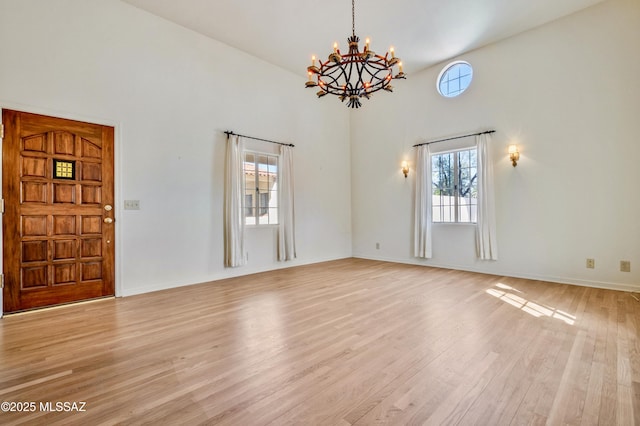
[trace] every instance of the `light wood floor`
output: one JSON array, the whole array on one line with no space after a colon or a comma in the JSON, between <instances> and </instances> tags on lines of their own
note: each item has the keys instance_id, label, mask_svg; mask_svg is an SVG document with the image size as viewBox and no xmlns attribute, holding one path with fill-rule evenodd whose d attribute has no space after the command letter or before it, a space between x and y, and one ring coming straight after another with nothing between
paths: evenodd
<instances>
[{"instance_id":1,"label":"light wood floor","mask_svg":"<svg viewBox=\"0 0 640 426\"><path fill-rule=\"evenodd\" d=\"M491 425L524 424L640 425L640 303L627 293L407 265L355 259L345 259L120 299L113 299L5 317L0 323L0 401L29 402L86 402L85 413L43 412L0 413L0 424L168 424L273 425L466 424Z\"/></svg>"}]
</instances>

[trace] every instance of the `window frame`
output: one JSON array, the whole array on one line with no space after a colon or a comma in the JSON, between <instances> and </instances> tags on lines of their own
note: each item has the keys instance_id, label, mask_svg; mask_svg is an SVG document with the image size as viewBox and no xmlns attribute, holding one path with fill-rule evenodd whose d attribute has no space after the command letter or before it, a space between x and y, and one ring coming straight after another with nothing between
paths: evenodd
<instances>
[{"instance_id":1,"label":"window frame","mask_svg":"<svg viewBox=\"0 0 640 426\"><path fill-rule=\"evenodd\" d=\"M248 149L243 149L243 174L246 174L246 163L253 164L255 177L254 184L255 189L249 194L247 191L246 176L243 176L243 189L244 195L242 199L242 211L243 225L247 227L270 227L279 226L280 217L279 204L279 190L276 186L279 184L280 174L281 156L279 154ZM274 158L276 168L275 175L276 191L268 187L267 192L260 193L259 169L258 165L263 163L258 161L258 157ZM275 206L265 205L264 207L262 202L265 197L262 196L270 193L275 191ZM260 223L261 214L259 213L265 208L265 213L268 219L268 223ZM274 210L274 216L275 222L270 222L270 210ZM247 197L252 196L252 205L248 208L247 204ZM254 162L247 162L247 155L254 155ZM247 223L247 218L253 218L255 223ZM247 214L249 208L253 210L253 215ZM268 159L266 167L270 166ZM270 195L267 200L271 200Z\"/></svg>"},{"instance_id":2,"label":"window frame","mask_svg":"<svg viewBox=\"0 0 640 426\"><path fill-rule=\"evenodd\" d=\"M440 72L436 80L436 88L438 93L443 97L447 99L455 98L459 96L463 93L470 87L473 80L473 67L468 61L459 60L448 63ZM450 70L459 65L465 65L469 67L470 71L469 78L469 82L465 88L460 90L456 93L450 95L450 92L444 93L441 89L441 85L443 78ZM455 79L461 81L463 77L459 76ZM448 81L452 81L450 78Z\"/></svg>"},{"instance_id":3,"label":"window frame","mask_svg":"<svg viewBox=\"0 0 640 426\"><path fill-rule=\"evenodd\" d=\"M476 196L476 203L465 205L460 203L460 198L457 194L460 185L459 178L460 163L459 154L465 151L471 152L475 150L475 165L469 165L470 170L475 168L476 173L471 179L472 183L475 179L475 186L477 191L478 168L477 161L477 157L478 153L477 146L468 146L459 148L443 150L438 152L430 153L429 160L431 163L431 189L430 193L431 199L431 220L432 224L459 225L476 225L478 212L477 210L478 200ZM442 212L443 207L453 208L453 220L443 220L435 221L435 214L436 204L433 202L434 192L436 188L433 179L434 170L433 167L433 158L437 156L451 155L453 153L453 175L454 179L452 184L454 193L453 197L453 203L448 205L438 205ZM461 221L460 214L460 209L469 206L471 207L475 205L476 210L475 215L475 220L472 220L473 216L470 211L468 221ZM444 216L442 213L440 216Z\"/></svg>"}]
</instances>

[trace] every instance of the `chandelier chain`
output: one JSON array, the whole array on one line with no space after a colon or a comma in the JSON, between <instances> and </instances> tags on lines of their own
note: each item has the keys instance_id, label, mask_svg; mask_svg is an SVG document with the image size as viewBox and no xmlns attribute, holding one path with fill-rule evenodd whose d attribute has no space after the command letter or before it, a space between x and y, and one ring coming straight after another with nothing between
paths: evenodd
<instances>
[{"instance_id":1,"label":"chandelier chain","mask_svg":"<svg viewBox=\"0 0 640 426\"><path fill-rule=\"evenodd\" d=\"M355 0L352 0L352 35L355 36Z\"/></svg>"}]
</instances>

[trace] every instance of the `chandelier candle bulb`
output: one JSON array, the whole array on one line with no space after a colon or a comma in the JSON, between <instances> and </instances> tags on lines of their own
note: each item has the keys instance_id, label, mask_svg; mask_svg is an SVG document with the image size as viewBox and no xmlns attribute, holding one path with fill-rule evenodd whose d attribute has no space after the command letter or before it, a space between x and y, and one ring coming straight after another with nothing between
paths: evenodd
<instances>
[{"instance_id":1,"label":"chandelier candle bulb","mask_svg":"<svg viewBox=\"0 0 640 426\"><path fill-rule=\"evenodd\" d=\"M312 77L313 73L310 69L308 72L308 80L305 84L305 87L313 87L317 86L317 83L313 81Z\"/></svg>"},{"instance_id":2,"label":"chandelier candle bulb","mask_svg":"<svg viewBox=\"0 0 640 426\"><path fill-rule=\"evenodd\" d=\"M395 58L395 50L393 46L391 46L390 49L391 57L394 58Z\"/></svg>"},{"instance_id":3,"label":"chandelier candle bulb","mask_svg":"<svg viewBox=\"0 0 640 426\"><path fill-rule=\"evenodd\" d=\"M365 40L365 51L368 51L370 48L370 40L371 39L367 38Z\"/></svg>"},{"instance_id":4,"label":"chandelier candle bulb","mask_svg":"<svg viewBox=\"0 0 640 426\"><path fill-rule=\"evenodd\" d=\"M334 42L333 47L334 53L338 53L338 43L336 42Z\"/></svg>"},{"instance_id":5,"label":"chandelier candle bulb","mask_svg":"<svg viewBox=\"0 0 640 426\"><path fill-rule=\"evenodd\" d=\"M312 67L316 65L315 64L316 57L317 56L313 55L311 61L311 65Z\"/></svg>"}]
</instances>

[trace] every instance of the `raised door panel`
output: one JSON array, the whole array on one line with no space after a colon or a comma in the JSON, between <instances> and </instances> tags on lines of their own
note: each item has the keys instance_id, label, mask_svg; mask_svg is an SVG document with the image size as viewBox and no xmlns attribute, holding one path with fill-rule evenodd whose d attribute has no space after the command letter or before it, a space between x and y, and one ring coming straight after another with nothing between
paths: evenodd
<instances>
[{"instance_id":1,"label":"raised door panel","mask_svg":"<svg viewBox=\"0 0 640 426\"><path fill-rule=\"evenodd\" d=\"M22 185L21 192L21 204L29 203L46 204L48 200L48 190L49 184L45 182L24 181L20 184Z\"/></svg>"},{"instance_id":2,"label":"raised door panel","mask_svg":"<svg viewBox=\"0 0 640 426\"><path fill-rule=\"evenodd\" d=\"M76 152L75 141L75 137L72 133L68 132L53 132L53 155L65 155L74 156Z\"/></svg>"},{"instance_id":3,"label":"raised door panel","mask_svg":"<svg viewBox=\"0 0 640 426\"><path fill-rule=\"evenodd\" d=\"M24 215L21 219L21 225L22 223L21 232L22 237L47 236L47 216L43 215L38 215L30 216Z\"/></svg>"},{"instance_id":4,"label":"raised door panel","mask_svg":"<svg viewBox=\"0 0 640 426\"><path fill-rule=\"evenodd\" d=\"M46 262L48 259L48 242L45 240L35 240L31 241L22 241L22 263L39 262Z\"/></svg>"},{"instance_id":5,"label":"raised door panel","mask_svg":"<svg viewBox=\"0 0 640 426\"><path fill-rule=\"evenodd\" d=\"M28 151L41 153L45 153L48 151L47 146L47 134L40 134L31 136L22 139L22 151Z\"/></svg>"},{"instance_id":6,"label":"raised door panel","mask_svg":"<svg viewBox=\"0 0 640 426\"><path fill-rule=\"evenodd\" d=\"M22 158L22 177L47 178L48 175L47 170L47 159L38 157L30 157L26 156Z\"/></svg>"}]
</instances>

